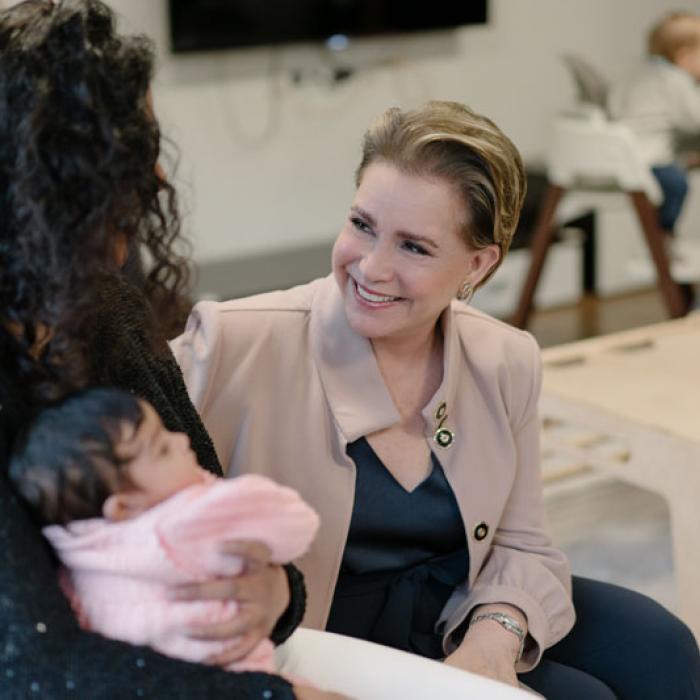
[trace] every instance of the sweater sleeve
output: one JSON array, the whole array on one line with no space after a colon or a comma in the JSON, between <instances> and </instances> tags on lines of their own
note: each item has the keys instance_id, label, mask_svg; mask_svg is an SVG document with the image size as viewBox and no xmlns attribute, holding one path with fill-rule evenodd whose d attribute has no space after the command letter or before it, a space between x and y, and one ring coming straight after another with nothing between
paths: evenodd
<instances>
[{"instance_id":1,"label":"sweater sleeve","mask_svg":"<svg viewBox=\"0 0 700 700\"><path fill-rule=\"evenodd\" d=\"M160 698L224 697L245 700L291 700L294 696L290 684L280 677L261 673L237 673L167 658L147 648L135 647L80 630L67 601L60 590L53 561L48 546L2 475L0 479L0 512L3 516L0 531L0 547L5 556L0 571L0 697L9 700L31 697L69 698L96 697L108 699L129 697Z\"/></svg>"},{"instance_id":2,"label":"sweater sleeve","mask_svg":"<svg viewBox=\"0 0 700 700\"><path fill-rule=\"evenodd\" d=\"M671 111L674 121L674 125L679 131L693 133L700 131L700 89L690 75L685 73L673 72L674 85L669 82L668 96L672 107Z\"/></svg>"},{"instance_id":3,"label":"sweater sleeve","mask_svg":"<svg viewBox=\"0 0 700 700\"><path fill-rule=\"evenodd\" d=\"M297 567L292 564L288 564L283 567L287 576L288 584L290 592L290 602L288 608L278 620L277 623L270 636L271 641L276 645L281 644L287 640L296 628L300 625L305 613L307 597L306 589L302 573Z\"/></svg>"},{"instance_id":4,"label":"sweater sleeve","mask_svg":"<svg viewBox=\"0 0 700 700\"><path fill-rule=\"evenodd\" d=\"M96 369L93 381L99 384L116 386L133 392L152 403L169 430L187 432L200 464L216 475L221 475L222 470L211 440L188 394L182 372L170 351L164 351L161 356L155 356L143 330L150 322L142 296L122 279L115 278L102 289L101 309L93 326L90 348L91 362ZM303 619L306 603L306 591L302 574L290 563L285 567L290 589L290 603L288 609L278 621L271 636L272 642L279 644L286 640Z\"/></svg>"}]
</instances>

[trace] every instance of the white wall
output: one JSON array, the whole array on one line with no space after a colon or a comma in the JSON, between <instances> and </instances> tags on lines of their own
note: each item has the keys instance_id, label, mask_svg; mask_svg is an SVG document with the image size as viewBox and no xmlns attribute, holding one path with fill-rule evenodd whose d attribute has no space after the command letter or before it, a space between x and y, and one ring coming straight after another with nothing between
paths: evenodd
<instances>
[{"instance_id":1,"label":"white wall","mask_svg":"<svg viewBox=\"0 0 700 700\"><path fill-rule=\"evenodd\" d=\"M359 155L360 138L369 121L389 105L412 106L432 97L461 100L493 118L515 141L529 161L541 160L546 150L548 126L553 114L572 103L575 91L559 57L565 51L583 55L612 79L622 74L643 52L643 38L651 22L663 12L680 7L697 10L697 3L687 0L490 0L490 20L487 25L463 28L456 32L409 39L363 41L337 62L364 65L350 80L331 88L320 70L329 60L322 50L311 46L234 51L196 56L170 56L167 47L166 0L112 0L112 6L122 15L126 29L144 32L156 38L161 58L154 90L156 107L165 131L179 145L181 154L177 181L191 214L186 223L195 243L195 257L201 262L330 240L340 226L353 191L352 174ZM299 87L292 83L289 73L299 66L310 75Z\"/></svg>"}]
</instances>

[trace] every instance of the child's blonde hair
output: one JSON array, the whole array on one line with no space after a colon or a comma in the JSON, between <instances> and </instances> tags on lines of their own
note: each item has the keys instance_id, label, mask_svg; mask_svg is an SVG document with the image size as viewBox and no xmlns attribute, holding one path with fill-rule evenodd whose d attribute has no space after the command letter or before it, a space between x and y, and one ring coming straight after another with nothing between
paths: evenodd
<instances>
[{"instance_id":1,"label":"child's blonde hair","mask_svg":"<svg viewBox=\"0 0 700 700\"><path fill-rule=\"evenodd\" d=\"M648 37L648 54L660 56L672 62L676 62L680 51L694 48L700 45L700 16L689 12L673 12L666 15L653 26Z\"/></svg>"}]
</instances>

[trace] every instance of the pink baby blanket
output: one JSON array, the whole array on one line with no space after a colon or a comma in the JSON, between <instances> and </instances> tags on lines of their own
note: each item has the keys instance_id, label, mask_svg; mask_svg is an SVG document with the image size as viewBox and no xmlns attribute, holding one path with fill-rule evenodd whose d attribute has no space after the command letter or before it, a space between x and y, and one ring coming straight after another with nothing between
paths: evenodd
<instances>
[{"instance_id":1,"label":"pink baby blanket","mask_svg":"<svg viewBox=\"0 0 700 700\"><path fill-rule=\"evenodd\" d=\"M67 526L50 526L43 529L65 567L63 585L82 627L136 645L148 645L168 655L192 661L202 661L212 654L224 651L231 641L205 641L188 638L187 633L193 626L226 620L236 613L237 605L232 601L173 601L168 598L167 589L175 584L202 581L240 573L242 560L218 552L221 542L232 540L259 540L271 548L273 562L286 563L305 554L319 526L318 516L301 498L297 492L261 476L251 475L226 480L207 475L204 482L187 488L135 518L116 523L99 518L72 522ZM258 670L275 673L272 642L264 639L248 657L232 666L232 670Z\"/></svg>"}]
</instances>

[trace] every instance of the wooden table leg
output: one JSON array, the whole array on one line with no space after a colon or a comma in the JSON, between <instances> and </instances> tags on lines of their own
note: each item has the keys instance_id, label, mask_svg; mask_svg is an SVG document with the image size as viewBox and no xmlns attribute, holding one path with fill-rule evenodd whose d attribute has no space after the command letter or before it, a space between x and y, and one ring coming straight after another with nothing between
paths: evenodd
<instances>
[{"instance_id":1,"label":"wooden table leg","mask_svg":"<svg viewBox=\"0 0 700 700\"><path fill-rule=\"evenodd\" d=\"M678 596L678 614L690 627L696 638L700 643L700 596L697 589L700 584L700 558L698 554L697 536L700 526L700 514L697 503L697 490L692 487L690 482L686 481L683 485L679 484L673 495L669 500L674 564ZM693 464L692 467L696 474L697 464Z\"/></svg>"}]
</instances>

